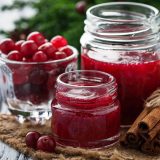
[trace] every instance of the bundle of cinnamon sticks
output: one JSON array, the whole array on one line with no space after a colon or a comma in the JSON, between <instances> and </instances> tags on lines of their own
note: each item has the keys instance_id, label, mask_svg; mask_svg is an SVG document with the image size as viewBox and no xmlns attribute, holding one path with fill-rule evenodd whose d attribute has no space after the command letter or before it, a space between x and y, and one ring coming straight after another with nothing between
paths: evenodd
<instances>
[{"instance_id":1,"label":"bundle of cinnamon sticks","mask_svg":"<svg viewBox=\"0 0 160 160\"><path fill-rule=\"evenodd\" d=\"M158 89L147 99L144 105L145 108L144 109L140 115L138 117L131 127L127 132L122 138L120 141L120 144L126 147L130 148L134 148L142 151L143 152L151 155L160 154L160 89Z\"/></svg>"}]
</instances>

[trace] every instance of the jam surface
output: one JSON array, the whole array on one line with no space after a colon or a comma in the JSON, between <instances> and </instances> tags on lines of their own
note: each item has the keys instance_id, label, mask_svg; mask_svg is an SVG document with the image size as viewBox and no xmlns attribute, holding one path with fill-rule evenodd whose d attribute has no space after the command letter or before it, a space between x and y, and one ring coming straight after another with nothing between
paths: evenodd
<instances>
[{"instance_id":1,"label":"jam surface","mask_svg":"<svg viewBox=\"0 0 160 160\"><path fill-rule=\"evenodd\" d=\"M115 53L117 52L112 51L109 53L97 53L88 51L90 52L83 54L82 53L81 60L82 60L81 65L81 69L90 70L98 70L106 72L111 74L115 77L118 84L118 93L121 106L121 124L124 125L129 125L133 123L133 122L139 114L143 109L143 104L146 98L155 90L160 86L160 61L158 55L158 54L146 52L121 52Z\"/></svg>"},{"instance_id":2,"label":"jam surface","mask_svg":"<svg viewBox=\"0 0 160 160\"><path fill-rule=\"evenodd\" d=\"M110 94L106 93L104 88L101 88L95 91L93 88L87 88L75 88L69 89L65 92L66 91L58 91L56 94L57 102L55 101L52 102L52 128L56 141L60 144L66 146L82 147L89 148L97 148L103 146L110 145L114 143L118 140L119 135L120 121L120 111L119 102L115 101L114 103L114 94ZM81 86L94 86L98 83L91 82L76 82L76 85Z\"/></svg>"}]
</instances>

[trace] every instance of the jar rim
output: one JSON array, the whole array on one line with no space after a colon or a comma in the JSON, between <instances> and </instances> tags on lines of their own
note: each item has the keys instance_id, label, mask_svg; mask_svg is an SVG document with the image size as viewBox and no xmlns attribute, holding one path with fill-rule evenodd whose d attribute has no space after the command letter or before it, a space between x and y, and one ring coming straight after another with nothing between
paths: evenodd
<instances>
[{"instance_id":1,"label":"jar rim","mask_svg":"<svg viewBox=\"0 0 160 160\"><path fill-rule=\"evenodd\" d=\"M111 48L122 49L126 48L130 50L137 48L144 49L152 47L160 41L160 32L159 34L160 27L160 23L159 21L160 17L160 13L158 9L153 6L141 3L131 2L110 2L108 3L104 3L96 5L92 7L87 10L87 17L85 21L84 20L85 25L84 29L85 33L84 36L82 36L80 41L83 46L85 46L84 42L88 41L88 47L103 48L108 48L108 46Z\"/></svg>"},{"instance_id":2,"label":"jar rim","mask_svg":"<svg viewBox=\"0 0 160 160\"><path fill-rule=\"evenodd\" d=\"M134 6L138 6L143 7L149 9L155 13L155 16L158 15L159 11L156 7L142 3L132 2L107 2L109 3L104 3L96 5L93 6L88 9L86 13L87 15L88 16L89 16L93 18L99 18L106 21L107 19L105 18L99 17L93 14L92 15L92 11L100 7L105 6L120 5L125 5ZM110 22L110 19L108 19L109 20Z\"/></svg>"},{"instance_id":3,"label":"jar rim","mask_svg":"<svg viewBox=\"0 0 160 160\"><path fill-rule=\"evenodd\" d=\"M74 70L76 71L72 71L64 73L58 76L57 80L57 84L62 85L67 87L82 88L101 88L110 86L116 83L116 81L114 77L110 74L100 71L96 70ZM94 85L93 86L87 85L80 86L78 85L66 83L67 82L62 81L62 78L70 74L75 73L87 73L87 72L91 73L95 73L103 75L107 77L108 77L108 81L105 83Z\"/></svg>"}]
</instances>

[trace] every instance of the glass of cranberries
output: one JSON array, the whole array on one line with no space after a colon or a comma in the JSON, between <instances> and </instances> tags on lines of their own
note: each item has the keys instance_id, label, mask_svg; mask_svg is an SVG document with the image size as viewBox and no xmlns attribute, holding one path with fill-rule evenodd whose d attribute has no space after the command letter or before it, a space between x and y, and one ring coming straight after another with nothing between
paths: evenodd
<instances>
[{"instance_id":1,"label":"glass of cranberries","mask_svg":"<svg viewBox=\"0 0 160 160\"><path fill-rule=\"evenodd\" d=\"M39 32L33 32L28 35L26 40L22 40L15 42L9 38L2 40L0 44L0 64L0 73L1 77L0 79L1 85L0 90L2 93L2 97L5 98L11 112L13 114L17 116L19 120L23 122L26 118L30 120L34 120L42 123L44 119L48 119L50 116L50 101L54 98L55 88L56 79L58 75L66 71L73 70L77 68L77 59L78 51L73 47L68 45L67 40L63 37L58 35L54 37L49 41Z\"/></svg>"}]
</instances>

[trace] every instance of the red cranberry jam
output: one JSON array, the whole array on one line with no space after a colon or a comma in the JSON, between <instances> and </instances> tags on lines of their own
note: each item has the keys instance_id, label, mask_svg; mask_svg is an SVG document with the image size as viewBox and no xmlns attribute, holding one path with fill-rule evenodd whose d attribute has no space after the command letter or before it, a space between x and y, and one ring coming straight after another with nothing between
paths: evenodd
<instances>
[{"instance_id":1,"label":"red cranberry jam","mask_svg":"<svg viewBox=\"0 0 160 160\"><path fill-rule=\"evenodd\" d=\"M65 146L69 146L89 148L98 148L104 146L108 146L118 141L119 136L120 122L120 110L119 103L117 99L117 85L113 76L99 71L74 71L66 73L60 75L57 80L57 84L56 99L58 101L53 100L51 108L52 108L52 131L56 140L58 144Z\"/></svg>"}]
</instances>

